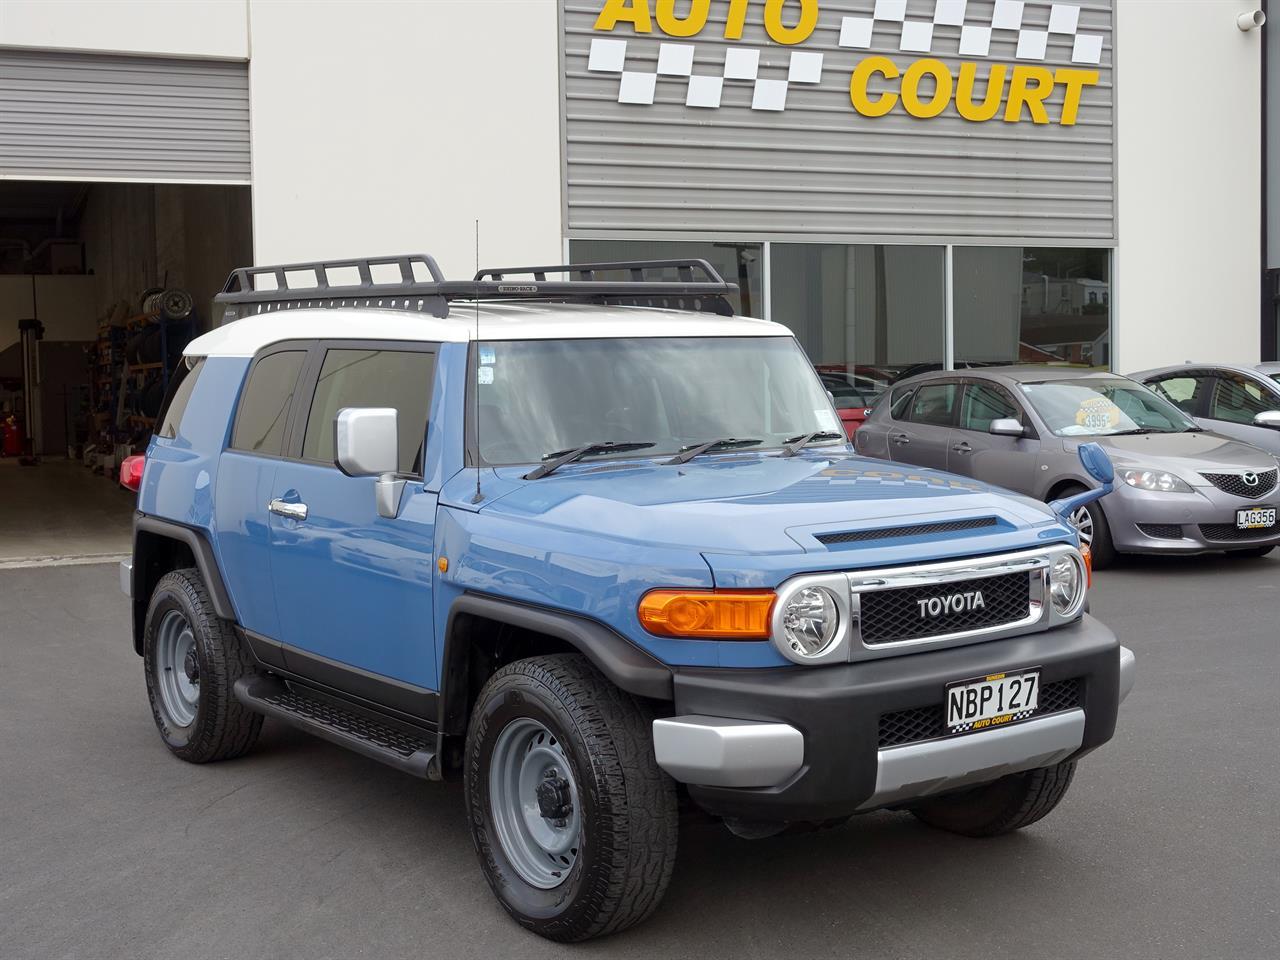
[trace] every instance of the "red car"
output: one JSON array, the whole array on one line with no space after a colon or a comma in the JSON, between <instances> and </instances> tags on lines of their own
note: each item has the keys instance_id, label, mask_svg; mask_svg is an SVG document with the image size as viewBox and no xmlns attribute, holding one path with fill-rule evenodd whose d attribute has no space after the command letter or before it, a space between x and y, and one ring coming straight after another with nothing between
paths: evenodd
<instances>
[{"instance_id":1,"label":"red car","mask_svg":"<svg viewBox=\"0 0 1280 960\"><path fill-rule=\"evenodd\" d=\"M818 367L819 376L824 386L831 395L846 434L852 439L856 431L870 413L874 404L888 384L857 373L849 373L828 368Z\"/></svg>"}]
</instances>

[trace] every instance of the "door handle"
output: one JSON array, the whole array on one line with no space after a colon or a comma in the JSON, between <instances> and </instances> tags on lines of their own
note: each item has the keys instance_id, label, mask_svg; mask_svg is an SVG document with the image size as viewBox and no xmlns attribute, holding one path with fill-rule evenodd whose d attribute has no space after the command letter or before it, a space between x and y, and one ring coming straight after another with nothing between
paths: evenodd
<instances>
[{"instance_id":1,"label":"door handle","mask_svg":"<svg viewBox=\"0 0 1280 960\"><path fill-rule=\"evenodd\" d=\"M961 442L954 444L951 449L955 452L965 454L970 453L973 449L967 441L961 441Z\"/></svg>"},{"instance_id":2,"label":"door handle","mask_svg":"<svg viewBox=\"0 0 1280 960\"><path fill-rule=\"evenodd\" d=\"M268 507L269 512L288 518L300 521L306 521L308 514L308 506L304 503L288 502L277 498L270 501Z\"/></svg>"},{"instance_id":3,"label":"door handle","mask_svg":"<svg viewBox=\"0 0 1280 960\"><path fill-rule=\"evenodd\" d=\"M910 437L904 433L899 433L891 436L891 441L898 445L905 445L910 443Z\"/></svg>"}]
</instances>

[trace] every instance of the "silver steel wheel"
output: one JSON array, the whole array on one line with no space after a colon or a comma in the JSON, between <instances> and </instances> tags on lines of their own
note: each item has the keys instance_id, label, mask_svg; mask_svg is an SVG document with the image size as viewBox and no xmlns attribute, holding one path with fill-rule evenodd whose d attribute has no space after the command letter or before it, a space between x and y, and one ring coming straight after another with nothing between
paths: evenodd
<instances>
[{"instance_id":1,"label":"silver steel wheel","mask_svg":"<svg viewBox=\"0 0 1280 960\"><path fill-rule=\"evenodd\" d=\"M552 889L563 882L576 862L580 846L581 822L579 796L572 770L561 743L542 723L529 717L510 721L499 735L491 758L489 774L490 811L501 849L518 874L533 887Z\"/></svg>"},{"instance_id":2,"label":"silver steel wheel","mask_svg":"<svg viewBox=\"0 0 1280 960\"><path fill-rule=\"evenodd\" d=\"M156 631L154 658L155 680L164 711L175 727L188 727L195 721L199 702L199 663L193 629L185 616L179 610L170 610L164 614Z\"/></svg>"},{"instance_id":3,"label":"silver steel wheel","mask_svg":"<svg viewBox=\"0 0 1280 960\"><path fill-rule=\"evenodd\" d=\"M1087 508L1082 506L1073 511L1069 518L1071 524L1076 528L1082 545L1088 546L1092 544L1094 533L1094 526L1093 519Z\"/></svg>"}]
</instances>

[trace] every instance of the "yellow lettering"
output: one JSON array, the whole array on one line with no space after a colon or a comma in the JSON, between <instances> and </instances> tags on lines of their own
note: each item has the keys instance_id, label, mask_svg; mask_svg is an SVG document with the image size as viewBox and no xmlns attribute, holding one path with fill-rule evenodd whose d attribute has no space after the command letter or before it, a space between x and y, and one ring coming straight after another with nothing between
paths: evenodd
<instances>
[{"instance_id":1,"label":"yellow lettering","mask_svg":"<svg viewBox=\"0 0 1280 960\"><path fill-rule=\"evenodd\" d=\"M782 11L786 0L766 0L764 19L766 29L771 39L778 43L789 45L798 44L809 38L816 25L819 11L818 0L799 0L801 9L799 19L794 27L786 27L782 21Z\"/></svg>"},{"instance_id":2,"label":"yellow lettering","mask_svg":"<svg viewBox=\"0 0 1280 960\"><path fill-rule=\"evenodd\" d=\"M899 69L890 58L882 56L872 56L861 61L853 71L850 83L850 99L855 110L864 116L871 117L880 117L890 112L898 100L897 94L890 92L883 93L877 98L873 99L868 96L868 81L873 73L879 73L888 80L896 79L899 75Z\"/></svg>"},{"instance_id":3,"label":"yellow lettering","mask_svg":"<svg viewBox=\"0 0 1280 960\"><path fill-rule=\"evenodd\" d=\"M960 66L956 95L956 108L961 117L970 121L979 122L992 119L1000 109L1002 93L1007 71L1006 64L993 64L987 81L986 94L980 106L974 104L972 99L976 78L977 64L972 62L963 62Z\"/></svg>"},{"instance_id":4,"label":"yellow lettering","mask_svg":"<svg viewBox=\"0 0 1280 960\"><path fill-rule=\"evenodd\" d=\"M724 35L726 39L741 39L747 10L748 0L731 0Z\"/></svg>"},{"instance_id":5,"label":"yellow lettering","mask_svg":"<svg viewBox=\"0 0 1280 960\"><path fill-rule=\"evenodd\" d=\"M953 83L953 79L948 69L941 61L931 58L924 58L911 64L904 75L901 92L902 103L908 113L919 118L932 118L942 113L951 98ZM935 79L935 88L932 98L926 102L921 100L919 94L919 83L926 74Z\"/></svg>"},{"instance_id":6,"label":"yellow lettering","mask_svg":"<svg viewBox=\"0 0 1280 960\"><path fill-rule=\"evenodd\" d=\"M1080 70L1072 68L1059 68L1055 74L1055 81L1066 85L1063 107L1060 121L1060 125L1075 125L1079 104L1084 86L1097 84L1100 72L1092 70Z\"/></svg>"},{"instance_id":7,"label":"yellow lettering","mask_svg":"<svg viewBox=\"0 0 1280 960\"><path fill-rule=\"evenodd\" d=\"M660 29L669 36L678 37L690 37L699 33L706 24L709 12L710 0L691 0L689 14L684 17L677 17L675 10L675 0L656 0L656 18Z\"/></svg>"},{"instance_id":8,"label":"yellow lettering","mask_svg":"<svg viewBox=\"0 0 1280 960\"><path fill-rule=\"evenodd\" d=\"M1050 121L1043 102L1052 91L1054 82L1052 73L1047 68L1025 65L1016 65L1012 72L1006 109L1003 118L1005 122L1018 122L1021 118L1023 103L1029 109L1033 122L1037 124L1046 124ZM1034 81L1034 86L1029 86L1029 81Z\"/></svg>"},{"instance_id":9,"label":"yellow lettering","mask_svg":"<svg viewBox=\"0 0 1280 960\"><path fill-rule=\"evenodd\" d=\"M648 0L607 0L594 25L594 29L612 31L618 22L630 22L637 33L652 33L651 17Z\"/></svg>"}]
</instances>

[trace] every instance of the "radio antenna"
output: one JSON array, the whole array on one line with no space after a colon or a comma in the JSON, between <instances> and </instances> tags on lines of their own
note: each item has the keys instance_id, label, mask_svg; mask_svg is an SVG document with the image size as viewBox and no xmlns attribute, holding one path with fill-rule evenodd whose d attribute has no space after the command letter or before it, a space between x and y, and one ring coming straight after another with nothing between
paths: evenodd
<instances>
[{"instance_id":1,"label":"radio antenna","mask_svg":"<svg viewBox=\"0 0 1280 960\"><path fill-rule=\"evenodd\" d=\"M483 499L481 488L481 475L479 391L480 383L480 314L479 283L477 278L474 297L475 313L475 336L473 353L475 360L474 402L473 406L475 447L476 451L476 490L471 502L478 505ZM475 219L475 271L478 279L480 268L480 227L479 220Z\"/></svg>"}]
</instances>

